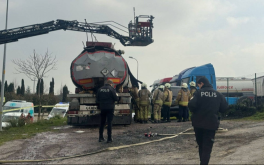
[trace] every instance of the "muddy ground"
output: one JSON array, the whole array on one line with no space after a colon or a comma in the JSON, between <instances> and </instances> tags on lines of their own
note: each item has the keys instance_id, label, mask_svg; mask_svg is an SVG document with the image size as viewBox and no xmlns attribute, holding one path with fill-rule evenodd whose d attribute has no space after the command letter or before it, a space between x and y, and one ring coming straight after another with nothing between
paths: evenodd
<instances>
[{"instance_id":1,"label":"muddy ground","mask_svg":"<svg viewBox=\"0 0 264 165\"><path fill-rule=\"evenodd\" d=\"M8 142L0 147L0 159L3 160L47 159L81 154L95 151L109 147L119 146L124 145L150 141L162 138L161 136L146 138L143 133L150 132L164 134L177 134L191 127L191 122L177 123L175 120L170 123L152 124L153 123L143 124L134 123L128 127L120 126L113 126L113 134L114 142L109 144L104 142L98 143L98 128L94 127L87 128L83 127L64 127L56 132L47 132L39 134L30 139L19 140ZM198 148L193 134L184 134L175 138L140 146L136 146L118 150L104 152L93 155L57 161L50 161L44 163L59 164L199 164ZM260 122L244 121L236 121L229 120L222 121L220 127L228 129L228 132L217 133L211 157L210 164L263 164L264 160L264 121ZM82 133L77 133L74 131L85 131ZM106 129L104 133L106 139Z\"/></svg>"}]
</instances>

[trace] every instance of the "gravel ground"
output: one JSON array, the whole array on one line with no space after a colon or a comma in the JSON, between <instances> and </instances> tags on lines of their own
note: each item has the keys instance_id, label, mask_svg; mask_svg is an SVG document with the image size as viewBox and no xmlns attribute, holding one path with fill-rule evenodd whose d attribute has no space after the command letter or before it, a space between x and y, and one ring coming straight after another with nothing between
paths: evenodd
<instances>
[{"instance_id":1,"label":"gravel ground","mask_svg":"<svg viewBox=\"0 0 264 165\"><path fill-rule=\"evenodd\" d=\"M41 133L30 139L12 141L0 146L0 159L3 160L47 159L81 154L95 151L106 148L151 141L161 138L165 136L157 136L149 138L145 137L144 133L149 132L163 134L177 134L191 127L191 122L177 123L175 120L170 123L152 124L153 123L143 124L134 123L129 126L113 126L113 134L114 142L109 144L104 142L98 143L98 127L92 127L88 128L82 127L62 127L56 132L49 132ZM195 139L194 134L184 134L172 139L152 143L140 146L135 146L118 150L104 152L93 155L68 159L59 161L51 161L45 163L58 164L199 164L199 158L197 145ZM228 129L228 132L217 133L211 157L210 164L260 164L264 162L264 122L238 121L226 120L228 121L222 121L220 127ZM74 131L85 131L82 133L77 133ZM106 137L106 129L105 134Z\"/></svg>"}]
</instances>

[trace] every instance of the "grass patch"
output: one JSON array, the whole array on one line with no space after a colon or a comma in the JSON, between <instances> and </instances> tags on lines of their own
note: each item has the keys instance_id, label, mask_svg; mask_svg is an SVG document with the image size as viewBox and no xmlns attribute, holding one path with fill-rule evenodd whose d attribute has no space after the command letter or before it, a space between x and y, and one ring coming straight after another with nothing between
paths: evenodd
<instances>
[{"instance_id":1,"label":"grass patch","mask_svg":"<svg viewBox=\"0 0 264 165\"><path fill-rule=\"evenodd\" d=\"M56 131L51 127L58 126L62 126L67 124L67 118L53 118L49 120L41 120L37 122L25 125L26 126L18 127L12 127L4 128L2 132L0 132L0 145L1 145L5 142L20 139L24 139L29 138L36 135L38 133L50 131Z\"/></svg>"},{"instance_id":2,"label":"grass patch","mask_svg":"<svg viewBox=\"0 0 264 165\"><path fill-rule=\"evenodd\" d=\"M257 112L253 115L248 117L241 118L244 120L264 120L264 112Z\"/></svg>"}]
</instances>

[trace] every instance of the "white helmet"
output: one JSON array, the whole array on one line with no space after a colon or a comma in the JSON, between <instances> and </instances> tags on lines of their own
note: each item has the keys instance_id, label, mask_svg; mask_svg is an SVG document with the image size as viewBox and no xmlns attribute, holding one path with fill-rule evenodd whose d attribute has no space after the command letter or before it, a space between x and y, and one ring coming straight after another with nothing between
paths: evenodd
<instances>
[{"instance_id":1,"label":"white helmet","mask_svg":"<svg viewBox=\"0 0 264 165\"><path fill-rule=\"evenodd\" d=\"M165 85L166 88L170 88L171 86L171 84L167 83Z\"/></svg>"},{"instance_id":2,"label":"white helmet","mask_svg":"<svg viewBox=\"0 0 264 165\"><path fill-rule=\"evenodd\" d=\"M184 88L188 88L188 85L185 83L183 83L181 87Z\"/></svg>"},{"instance_id":3,"label":"white helmet","mask_svg":"<svg viewBox=\"0 0 264 165\"><path fill-rule=\"evenodd\" d=\"M193 81L192 81L188 84L191 86L196 87L196 83Z\"/></svg>"},{"instance_id":4,"label":"white helmet","mask_svg":"<svg viewBox=\"0 0 264 165\"><path fill-rule=\"evenodd\" d=\"M160 85L159 87L160 89L164 89L164 85Z\"/></svg>"},{"instance_id":5,"label":"white helmet","mask_svg":"<svg viewBox=\"0 0 264 165\"><path fill-rule=\"evenodd\" d=\"M142 83L141 87L147 87L147 84L146 83Z\"/></svg>"}]
</instances>

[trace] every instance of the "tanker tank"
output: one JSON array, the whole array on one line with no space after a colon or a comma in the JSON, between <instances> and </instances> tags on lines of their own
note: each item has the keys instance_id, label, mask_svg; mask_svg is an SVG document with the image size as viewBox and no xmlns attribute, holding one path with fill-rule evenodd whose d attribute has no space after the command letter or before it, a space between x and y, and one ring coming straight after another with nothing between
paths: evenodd
<instances>
[{"instance_id":1,"label":"tanker tank","mask_svg":"<svg viewBox=\"0 0 264 165\"><path fill-rule=\"evenodd\" d=\"M95 93L99 88L103 86L105 81L110 79L112 80L117 91L122 90L123 87L130 87L134 85L138 87L138 83L142 83L135 78L130 71L127 63L123 57L122 58L123 51L114 49L111 43L103 42L87 42L86 45L87 45L81 53L72 61L70 69L72 81L77 88L76 88L75 92L78 93L81 91L85 91L91 93Z\"/></svg>"}]
</instances>

